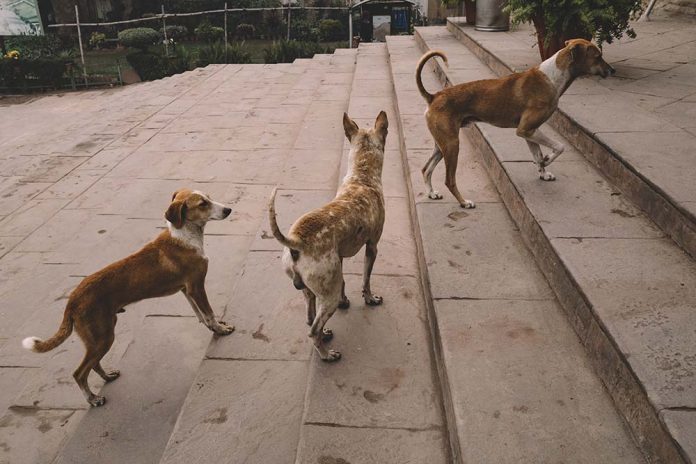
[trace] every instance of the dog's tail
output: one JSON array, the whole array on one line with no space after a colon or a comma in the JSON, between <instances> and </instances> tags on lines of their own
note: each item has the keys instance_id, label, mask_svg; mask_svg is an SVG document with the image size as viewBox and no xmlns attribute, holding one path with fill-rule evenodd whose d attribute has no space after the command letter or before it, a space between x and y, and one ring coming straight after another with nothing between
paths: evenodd
<instances>
[{"instance_id":1,"label":"dog's tail","mask_svg":"<svg viewBox=\"0 0 696 464\"><path fill-rule=\"evenodd\" d=\"M290 249L294 259L300 250L300 243L293 240L285 236L279 229L276 218L275 203L275 199L277 191L275 187L270 198L268 208L270 225L273 235L279 243Z\"/></svg>"},{"instance_id":2,"label":"dog's tail","mask_svg":"<svg viewBox=\"0 0 696 464\"><path fill-rule=\"evenodd\" d=\"M419 91L428 104L430 104L434 98L434 95L429 93L424 87L421 76L423 68L428 60L433 57L437 56L441 57L446 65L448 62L446 55L441 51L434 50L428 52L423 55L418 63L416 71L416 83Z\"/></svg>"},{"instance_id":3,"label":"dog's tail","mask_svg":"<svg viewBox=\"0 0 696 464\"><path fill-rule=\"evenodd\" d=\"M22 340L22 346L26 349L39 353L43 353L51 350L55 348L65 341L71 334L73 329L73 321L69 309L64 312L63 320L57 332L48 340L44 341L36 337L28 337Z\"/></svg>"}]
</instances>

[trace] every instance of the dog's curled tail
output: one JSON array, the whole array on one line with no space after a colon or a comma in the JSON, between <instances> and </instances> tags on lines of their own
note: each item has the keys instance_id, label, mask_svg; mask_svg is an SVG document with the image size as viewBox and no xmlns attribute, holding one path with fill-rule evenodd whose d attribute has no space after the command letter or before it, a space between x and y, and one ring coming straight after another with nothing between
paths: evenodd
<instances>
[{"instance_id":1,"label":"dog's curled tail","mask_svg":"<svg viewBox=\"0 0 696 464\"><path fill-rule=\"evenodd\" d=\"M430 104L434 98L434 95L429 93L424 87L421 76L423 67L428 60L433 57L438 56L448 65L448 61L446 55L442 51L434 50L428 52L423 55L418 63L416 71L416 83L419 91L428 104Z\"/></svg>"},{"instance_id":2,"label":"dog's curled tail","mask_svg":"<svg viewBox=\"0 0 696 464\"><path fill-rule=\"evenodd\" d=\"M73 321L69 311L66 309L63 320L57 332L48 340L44 341L36 337L28 337L22 340L22 346L26 349L39 353L43 353L51 350L55 348L65 341L71 334L73 329Z\"/></svg>"},{"instance_id":3,"label":"dog's curled tail","mask_svg":"<svg viewBox=\"0 0 696 464\"><path fill-rule=\"evenodd\" d=\"M268 208L270 225L273 235L279 243L293 251L293 256L299 252L300 248L300 244L285 236L279 229L276 218L275 203L275 199L277 191L275 187L270 198Z\"/></svg>"}]
</instances>

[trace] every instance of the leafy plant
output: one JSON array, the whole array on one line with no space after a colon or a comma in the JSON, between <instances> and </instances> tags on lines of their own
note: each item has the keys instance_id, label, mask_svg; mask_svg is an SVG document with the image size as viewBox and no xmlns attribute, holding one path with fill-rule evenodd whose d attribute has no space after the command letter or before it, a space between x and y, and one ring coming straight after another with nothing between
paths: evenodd
<instances>
[{"instance_id":1,"label":"leafy plant","mask_svg":"<svg viewBox=\"0 0 696 464\"><path fill-rule=\"evenodd\" d=\"M29 59L23 58L20 55L15 58L13 54L8 53L9 57L4 57L0 58L0 87L17 88L29 86L57 87L61 84L66 68L67 64L66 60L61 58L45 56Z\"/></svg>"},{"instance_id":2,"label":"leafy plant","mask_svg":"<svg viewBox=\"0 0 696 464\"><path fill-rule=\"evenodd\" d=\"M507 10L511 15L511 21L515 24L530 22L534 24L536 30L541 55L544 60L563 47L565 40L573 38L594 38L600 46L604 43L610 43L615 39L621 38L625 34L632 38L637 35L628 22L641 13L643 8L641 0L508 0Z\"/></svg>"},{"instance_id":3,"label":"leafy plant","mask_svg":"<svg viewBox=\"0 0 696 464\"><path fill-rule=\"evenodd\" d=\"M138 52L129 53L126 57L126 59L130 65L138 74L143 81L155 80L167 76L169 68L166 58L159 54L143 51L136 51Z\"/></svg>"},{"instance_id":4,"label":"leafy plant","mask_svg":"<svg viewBox=\"0 0 696 464\"><path fill-rule=\"evenodd\" d=\"M233 63L251 63L251 55L246 49L244 44L229 44L227 47L227 53L225 53L225 44L221 42L215 42L200 49L195 64L196 67L202 67L210 64Z\"/></svg>"},{"instance_id":5,"label":"leafy plant","mask_svg":"<svg viewBox=\"0 0 696 464\"><path fill-rule=\"evenodd\" d=\"M176 42L187 37L189 33L188 29L184 26L176 25L170 25L166 27L166 34L168 39L174 39ZM164 33L165 29L161 27L159 31L162 39L164 37Z\"/></svg>"},{"instance_id":6,"label":"leafy plant","mask_svg":"<svg viewBox=\"0 0 696 464\"><path fill-rule=\"evenodd\" d=\"M6 48L9 50L17 50L22 58L29 59L34 59L40 57L53 56L57 54L61 51L67 48L71 48L71 44L64 43L58 35L48 34L43 36L12 36L6 38Z\"/></svg>"},{"instance_id":7,"label":"leafy plant","mask_svg":"<svg viewBox=\"0 0 696 464\"><path fill-rule=\"evenodd\" d=\"M256 29L253 25L249 24L239 24L236 28L236 36L240 39L245 40L250 39L254 37L256 33Z\"/></svg>"},{"instance_id":8,"label":"leafy plant","mask_svg":"<svg viewBox=\"0 0 696 464\"><path fill-rule=\"evenodd\" d=\"M118 39L121 44L127 47L137 48L144 51L152 44L160 40L160 36L158 32L150 28L132 28L130 29L126 29L118 33Z\"/></svg>"},{"instance_id":9,"label":"leafy plant","mask_svg":"<svg viewBox=\"0 0 696 464\"><path fill-rule=\"evenodd\" d=\"M344 39L343 27L340 21L333 19L323 19L319 21L319 39L324 42L334 41L338 41Z\"/></svg>"},{"instance_id":10,"label":"leafy plant","mask_svg":"<svg viewBox=\"0 0 696 464\"><path fill-rule=\"evenodd\" d=\"M94 49L100 49L103 45L106 40L106 35L103 33L98 32L94 32L90 35L89 42L89 46Z\"/></svg>"},{"instance_id":11,"label":"leafy plant","mask_svg":"<svg viewBox=\"0 0 696 464\"><path fill-rule=\"evenodd\" d=\"M305 42L317 42L319 39L319 29L313 25L316 23L305 20L298 20L292 19L290 27L291 28L290 35L293 40Z\"/></svg>"},{"instance_id":12,"label":"leafy plant","mask_svg":"<svg viewBox=\"0 0 696 464\"><path fill-rule=\"evenodd\" d=\"M284 40L275 42L269 47L264 50L264 59L265 63L290 63L299 58L310 58L319 53L331 53L330 49L313 42L304 42L292 40Z\"/></svg>"},{"instance_id":13,"label":"leafy plant","mask_svg":"<svg viewBox=\"0 0 696 464\"><path fill-rule=\"evenodd\" d=\"M198 40L203 42L210 43L220 40L224 37L224 29L220 27L213 26L208 22L204 20L194 31L195 35Z\"/></svg>"}]
</instances>

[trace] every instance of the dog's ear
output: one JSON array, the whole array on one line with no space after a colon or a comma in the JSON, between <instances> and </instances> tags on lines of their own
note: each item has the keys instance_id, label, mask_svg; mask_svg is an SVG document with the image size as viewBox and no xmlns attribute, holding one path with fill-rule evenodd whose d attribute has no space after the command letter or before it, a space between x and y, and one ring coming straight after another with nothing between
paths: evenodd
<instances>
[{"instance_id":1,"label":"dog's ear","mask_svg":"<svg viewBox=\"0 0 696 464\"><path fill-rule=\"evenodd\" d=\"M179 189L175 191L172 195L171 201L175 201L174 200L181 190L182 189Z\"/></svg>"},{"instance_id":2,"label":"dog's ear","mask_svg":"<svg viewBox=\"0 0 696 464\"><path fill-rule=\"evenodd\" d=\"M580 43L572 43L572 39L565 42L565 46L568 48L572 62L575 62L580 56L584 47L584 45Z\"/></svg>"},{"instance_id":3,"label":"dog's ear","mask_svg":"<svg viewBox=\"0 0 696 464\"><path fill-rule=\"evenodd\" d=\"M177 229L183 227L185 219L186 211L186 205L185 201L178 200L171 203L165 214L165 218Z\"/></svg>"},{"instance_id":4,"label":"dog's ear","mask_svg":"<svg viewBox=\"0 0 696 464\"><path fill-rule=\"evenodd\" d=\"M343 119L343 123L345 134L350 142L354 135L358 133L359 129L358 125L344 112Z\"/></svg>"},{"instance_id":5,"label":"dog's ear","mask_svg":"<svg viewBox=\"0 0 696 464\"><path fill-rule=\"evenodd\" d=\"M375 123L374 128L375 132L381 136L383 140L386 140L388 129L388 122L387 115L385 111L381 111L377 117Z\"/></svg>"}]
</instances>

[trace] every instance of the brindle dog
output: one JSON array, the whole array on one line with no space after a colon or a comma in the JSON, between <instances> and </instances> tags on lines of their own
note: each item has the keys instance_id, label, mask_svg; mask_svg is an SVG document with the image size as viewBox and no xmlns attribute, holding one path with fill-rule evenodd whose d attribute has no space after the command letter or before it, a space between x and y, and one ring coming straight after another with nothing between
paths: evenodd
<instances>
[{"instance_id":1,"label":"brindle dog","mask_svg":"<svg viewBox=\"0 0 696 464\"><path fill-rule=\"evenodd\" d=\"M371 293L370 277L377 254L377 245L382 234L385 212L381 178L385 145L388 129L387 115L383 110L378 116L372 129L362 129L344 113L343 120L344 129L351 146L349 157L350 167L334 199L329 203L300 217L292 226L287 236L283 235L276 222L275 203L275 189L269 202L269 218L274 237L284 246L283 263L296 288L302 290L306 299L310 335L322 360L330 362L341 359L340 352L326 349L325 344L332 336L332 331L323 328L338 306L348 307L342 270L342 258L354 256L365 245L366 249L363 279L363 298L367 305L378 305L382 303L382 298Z\"/></svg>"}]
</instances>

